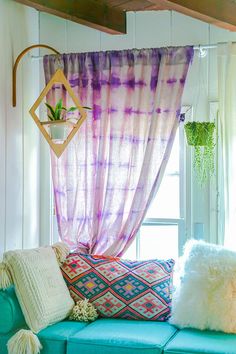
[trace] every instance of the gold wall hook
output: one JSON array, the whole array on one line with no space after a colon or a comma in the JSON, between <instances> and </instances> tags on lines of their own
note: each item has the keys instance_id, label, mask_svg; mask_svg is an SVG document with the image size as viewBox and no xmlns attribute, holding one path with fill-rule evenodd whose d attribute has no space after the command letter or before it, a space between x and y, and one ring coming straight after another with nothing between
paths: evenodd
<instances>
[{"instance_id":1,"label":"gold wall hook","mask_svg":"<svg viewBox=\"0 0 236 354\"><path fill-rule=\"evenodd\" d=\"M35 44L37 45L33 45L26 48L20 53L16 59L16 60L13 67L12 78L12 103L13 107L16 107L16 77L18 65L23 56L29 51L35 48L45 48L50 50L57 54L61 55L60 54L57 50L50 46L43 44Z\"/></svg>"}]
</instances>

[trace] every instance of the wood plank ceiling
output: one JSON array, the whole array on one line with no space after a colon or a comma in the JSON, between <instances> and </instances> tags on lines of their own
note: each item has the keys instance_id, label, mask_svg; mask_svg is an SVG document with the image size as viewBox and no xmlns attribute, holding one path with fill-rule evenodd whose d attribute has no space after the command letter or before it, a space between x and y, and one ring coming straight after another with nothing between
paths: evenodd
<instances>
[{"instance_id":1,"label":"wood plank ceiling","mask_svg":"<svg viewBox=\"0 0 236 354\"><path fill-rule=\"evenodd\" d=\"M112 34L122 34L126 33L126 12L128 11L173 10L215 25L232 31L236 31L236 0L46 0L14 0L20 3L33 7L38 10L50 13L100 30Z\"/></svg>"},{"instance_id":2,"label":"wood plank ceiling","mask_svg":"<svg viewBox=\"0 0 236 354\"><path fill-rule=\"evenodd\" d=\"M173 10L195 18L199 19L203 21L232 31L236 31L236 0L143 0L103 0L109 7L119 9L123 11L128 11L169 10Z\"/></svg>"},{"instance_id":3,"label":"wood plank ceiling","mask_svg":"<svg viewBox=\"0 0 236 354\"><path fill-rule=\"evenodd\" d=\"M109 7L113 7L121 10L126 12L129 11L139 11L158 10L167 10L169 9L167 5L159 4L153 4L153 2L149 0L123 0L104 0L104 1Z\"/></svg>"}]
</instances>

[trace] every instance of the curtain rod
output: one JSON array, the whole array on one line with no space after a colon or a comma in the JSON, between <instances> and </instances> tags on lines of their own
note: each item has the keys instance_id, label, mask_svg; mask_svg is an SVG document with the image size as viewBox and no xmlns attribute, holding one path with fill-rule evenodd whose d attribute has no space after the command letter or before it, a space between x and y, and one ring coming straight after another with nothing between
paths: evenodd
<instances>
[{"instance_id":1,"label":"curtain rod","mask_svg":"<svg viewBox=\"0 0 236 354\"><path fill-rule=\"evenodd\" d=\"M202 50L213 49L217 48L217 44L211 44L209 45L198 45L193 47L195 51L196 50Z\"/></svg>"},{"instance_id":2,"label":"curtain rod","mask_svg":"<svg viewBox=\"0 0 236 354\"><path fill-rule=\"evenodd\" d=\"M204 53L209 49L213 49L217 48L217 44L212 44L208 45L197 45L193 46L193 49L200 52ZM43 56L37 56L31 55L30 58L34 60L38 60L43 59Z\"/></svg>"},{"instance_id":3,"label":"curtain rod","mask_svg":"<svg viewBox=\"0 0 236 354\"><path fill-rule=\"evenodd\" d=\"M206 57L209 49L215 49L217 48L217 44L212 44L208 45L201 45L195 46L193 47L195 51L198 51L198 54L199 58L203 58Z\"/></svg>"}]
</instances>

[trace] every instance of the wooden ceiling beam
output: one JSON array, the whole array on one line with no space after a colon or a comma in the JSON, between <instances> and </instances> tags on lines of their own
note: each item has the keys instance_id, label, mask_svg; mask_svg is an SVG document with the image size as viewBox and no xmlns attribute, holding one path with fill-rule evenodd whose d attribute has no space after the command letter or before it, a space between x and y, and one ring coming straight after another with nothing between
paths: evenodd
<instances>
[{"instance_id":1,"label":"wooden ceiling beam","mask_svg":"<svg viewBox=\"0 0 236 354\"><path fill-rule=\"evenodd\" d=\"M158 5L164 5L168 9L173 10L198 19L226 29L232 31L236 31L236 0L148 0L152 3Z\"/></svg>"},{"instance_id":2,"label":"wooden ceiling beam","mask_svg":"<svg viewBox=\"0 0 236 354\"><path fill-rule=\"evenodd\" d=\"M94 0L24 0L14 0L17 2L34 8L40 11L48 13L82 24L110 34L126 34L126 13L121 10L116 8L112 8L102 1Z\"/></svg>"}]
</instances>

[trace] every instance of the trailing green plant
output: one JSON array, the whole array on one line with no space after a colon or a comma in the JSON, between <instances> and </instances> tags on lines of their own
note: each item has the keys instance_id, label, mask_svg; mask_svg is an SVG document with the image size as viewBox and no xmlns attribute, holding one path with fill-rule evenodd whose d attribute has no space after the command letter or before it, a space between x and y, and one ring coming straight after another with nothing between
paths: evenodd
<instances>
[{"instance_id":1,"label":"trailing green plant","mask_svg":"<svg viewBox=\"0 0 236 354\"><path fill-rule=\"evenodd\" d=\"M68 108L64 107L63 104L62 99L58 99L60 100L57 102L55 107L51 106L50 104L46 103L45 104L48 109L49 114L47 114L48 117L50 121L66 120L66 117L67 113L75 111L79 109L75 106L72 106ZM82 108L86 109L90 109L92 108L88 107L85 106Z\"/></svg>"},{"instance_id":2,"label":"trailing green plant","mask_svg":"<svg viewBox=\"0 0 236 354\"><path fill-rule=\"evenodd\" d=\"M214 174L215 170L215 143L214 139L215 123L211 122L197 122L189 122L185 124L185 131L187 139L188 144L194 147L194 168L196 172L198 180L201 186L205 184L208 179Z\"/></svg>"}]
</instances>

